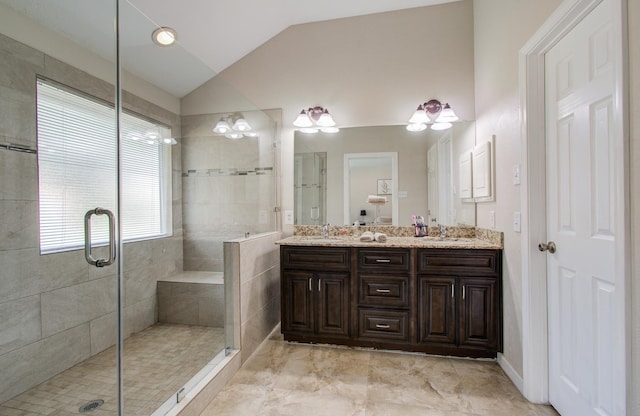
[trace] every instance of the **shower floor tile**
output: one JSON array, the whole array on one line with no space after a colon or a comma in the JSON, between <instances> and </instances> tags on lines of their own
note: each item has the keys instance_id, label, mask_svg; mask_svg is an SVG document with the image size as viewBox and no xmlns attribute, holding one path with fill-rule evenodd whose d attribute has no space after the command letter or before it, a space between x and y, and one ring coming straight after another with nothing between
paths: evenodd
<instances>
[{"instance_id":1,"label":"shower floor tile","mask_svg":"<svg viewBox=\"0 0 640 416\"><path fill-rule=\"evenodd\" d=\"M181 387L219 352L224 348L224 328L169 324L157 324L124 340L124 365L123 385L125 414L132 415L148 416ZM93 416L112 416L117 414L117 384L115 347L111 347L0 405L0 416L29 416L44 415L55 416L78 415L80 406L94 399L104 399L104 404L89 413Z\"/></svg>"}]
</instances>

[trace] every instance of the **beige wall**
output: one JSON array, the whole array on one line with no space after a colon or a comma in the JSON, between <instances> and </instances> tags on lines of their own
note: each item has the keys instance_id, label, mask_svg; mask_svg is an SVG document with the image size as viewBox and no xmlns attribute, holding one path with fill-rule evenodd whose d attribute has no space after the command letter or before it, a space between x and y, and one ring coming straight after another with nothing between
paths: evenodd
<instances>
[{"instance_id":1,"label":"beige wall","mask_svg":"<svg viewBox=\"0 0 640 416\"><path fill-rule=\"evenodd\" d=\"M491 135L496 135L496 202L477 204L477 226L489 229L489 212L496 211L496 229L504 232L503 297L504 313L504 356L516 372L522 376L522 290L520 234L512 230L513 213L520 210L520 187L512 184L512 166L521 163L521 137L519 85L519 50L557 7L561 0L541 0L533 2L529 0L475 0L474 5L474 18L476 126L476 140L490 139Z\"/></svg>"},{"instance_id":2,"label":"beige wall","mask_svg":"<svg viewBox=\"0 0 640 416\"><path fill-rule=\"evenodd\" d=\"M434 98L448 101L463 120L475 119L473 89L473 23L472 0L466 0L449 4L293 26L282 32L202 86L182 99L181 106L183 115L201 114L250 109L281 108L283 121L281 139L282 162L280 166L282 178L281 198L283 211L293 209L293 119L303 107L320 105L329 109L340 127L392 125L405 124L418 103ZM284 226L284 232L292 232L292 226Z\"/></svg>"}]
</instances>

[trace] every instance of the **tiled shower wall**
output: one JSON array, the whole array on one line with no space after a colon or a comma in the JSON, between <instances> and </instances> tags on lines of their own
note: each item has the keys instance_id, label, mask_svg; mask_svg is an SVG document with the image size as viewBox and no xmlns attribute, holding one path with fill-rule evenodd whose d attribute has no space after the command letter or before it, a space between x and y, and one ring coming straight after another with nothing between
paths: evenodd
<instances>
[{"instance_id":1,"label":"tiled shower wall","mask_svg":"<svg viewBox=\"0 0 640 416\"><path fill-rule=\"evenodd\" d=\"M258 138L245 138L233 140L212 133L212 129L222 115L182 116L182 158L184 242L184 269L194 271L209 271L222 272L224 268L223 242L242 237L248 232L252 235L275 230L275 180L272 132L265 132ZM245 113L248 120L250 115Z\"/></svg>"},{"instance_id":2,"label":"tiled shower wall","mask_svg":"<svg viewBox=\"0 0 640 416\"><path fill-rule=\"evenodd\" d=\"M0 375L0 403L114 344L116 332L116 278L114 265L100 269L87 265L82 250L44 255L39 255L37 158L36 153L36 75L41 75L108 101L113 101L114 88L106 82L0 34ZM125 244L123 256L125 285L124 312L124 336L141 330L156 322L156 280L182 269L182 186L180 145L173 146L173 237ZM179 116L125 92L123 96L124 107L171 126L174 137L180 137ZM24 147L32 152L22 152L6 149L9 144Z\"/></svg>"}]
</instances>

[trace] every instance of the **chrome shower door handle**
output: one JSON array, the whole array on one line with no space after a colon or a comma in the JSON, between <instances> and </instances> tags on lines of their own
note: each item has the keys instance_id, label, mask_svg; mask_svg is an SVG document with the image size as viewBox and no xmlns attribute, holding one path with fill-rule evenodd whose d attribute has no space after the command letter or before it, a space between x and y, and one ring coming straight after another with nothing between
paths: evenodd
<instances>
[{"instance_id":1,"label":"chrome shower door handle","mask_svg":"<svg viewBox=\"0 0 640 416\"><path fill-rule=\"evenodd\" d=\"M84 219L85 245L85 257L88 263L97 267L102 267L110 265L114 263L116 255L115 228L115 216L111 211L100 208L96 208L86 212ZM94 215L107 215L109 226L108 228L109 232L109 240L108 244L109 248L109 255L107 259L95 259L92 255L91 232L91 217Z\"/></svg>"}]
</instances>

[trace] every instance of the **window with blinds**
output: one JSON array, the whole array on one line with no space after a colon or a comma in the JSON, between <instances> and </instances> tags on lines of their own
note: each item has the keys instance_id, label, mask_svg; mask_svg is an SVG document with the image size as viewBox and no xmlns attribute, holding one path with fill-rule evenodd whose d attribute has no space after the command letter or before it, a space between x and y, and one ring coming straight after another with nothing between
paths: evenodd
<instances>
[{"instance_id":1,"label":"window with blinds","mask_svg":"<svg viewBox=\"0 0 640 416\"><path fill-rule=\"evenodd\" d=\"M81 248L84 244L84 215L88 210L100 207L116 212L117 150L114 109L111 105L46 80L39 79L37 83L37 123L39 186L40 248L42 253L54 252ZM171 138L170 129L124 112L121 118L121 163L122 233L124 241L163 237L171 233L171 165L170 146L163 143L160 138ZM92 220L92 243L99 244L108 242L107 218L103 216L94 216Z\"/></svg>"}]
</instances>

